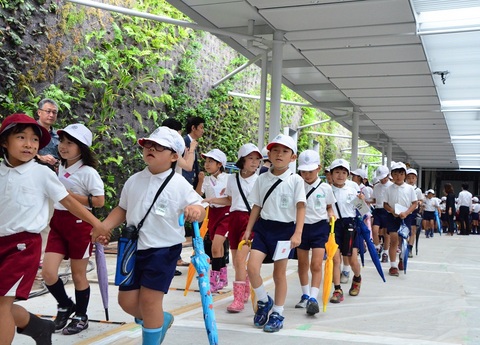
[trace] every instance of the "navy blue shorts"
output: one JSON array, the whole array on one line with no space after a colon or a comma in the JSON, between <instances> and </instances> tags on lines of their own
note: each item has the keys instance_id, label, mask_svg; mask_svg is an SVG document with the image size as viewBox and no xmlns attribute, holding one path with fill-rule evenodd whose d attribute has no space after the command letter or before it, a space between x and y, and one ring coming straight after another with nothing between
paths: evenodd
<instances>
[{"instance_id":1,"label":"navy blue shorts","mask_svg":"<svg viewBox=\"0 0 480 345\"><path fill-rule=\"evenodd\" d=\"M330 228L329 223L325 220L312 224L304 224L301 243L298 248L305 250L309 250L315 248L325 248L325 244L328 240L329 232Z\"/></svg>"},{"instance_id":2,"label":"navy blue shorts","mask_svg":"<svg viewBox=\"0 0 480 345\"><path fill-rule=\"evenodd\" d=\"M352 256L352 249L355 248L360 249L360 236L357 236L357 232L353 218L343 218L341 219L337 219L335 223L335 240L343 256ZM352 232L348 231L349 228L354 230Z\"/></svg>"},{"instance_id":3,"label":"navy blue shorts","mask_svg":"<svg viewBox=\"0 0 480 345\"><path fill-rule=\"evenodd\" d=\"M152 248L144 250L138 250L136 254L136 258L134 270L134 279L132 284L128 286L120 286L119 291L128 291L140 289L141 286L154 290L168 293L170 285L175 273L177 261L181 254L182 246L181 243L174 246L165 248Z\"/></svg>"},{"instance_id":4,"label":"navy blue shorts","mask_svg":"<svg viewBox=\"0 0 480 345\"><path fill-rule=\"evenodd\" d=\"M373 223L373 225L376 225L380 227L378 228L386 228L387 226L387 218L388 212L383 208L376 208L375 211Z\"/></svg>"},{"instance_id":5,"label":"navy blue shorts","mask_svg":"<svg viewBox=\"0 0 480 345\"><path fill-rule=\"evenodd\" d=\"M479 220L479 213L473 212L475 213L471 213L471 220Z\"/></svg>"},{"instance_id":6,"label":"navy blue shorts","mask_svg":"<svg viewBox=\"0 0 480 345\"><path fill-rule=\"evenodd\" d=\"M387 223L388 221L387 228L387 233L390 233L397 232L399 229L402 221L400 217L395 217L391 214L389 213L387 217ZM404 219L405 224L411 232L411 223L408 217Z\"/></svg>"},{"instance_id":7,"label":"navy blue shorts","mask_svg":"<svg viewBox=\"0 0 480 345\"><path fill-rule=\"evenodd\" d=\"M295 230L295 223L293 222L287 223L269 220L265 220L259 217L253 228L254 237L253 238L251 249L260 251L267 255L263 263L273 262L272 258L278 241L289 241ZM289 258L293 258L293 249L290 252Z\"/></svg>"},{"instance_id":8,"label":"navy blue shorts","mask_svg":"<svg viewBox=\"0 0 480 345\"><path fill-rule=\"evenodd\" d=\"M423 220L427 220L427 221L431 220L435 220L435 216L433 211L424 211L423 216Z\"/></svg>"},{"instance_id":9,"label":"navy blue shorts","mask_svg":"<svg viewBox=\"0 0 480 345\"><path fill-rule=\"evenodd\" d=\"M414 210L411 214L406 217L409 219L410 224L416 226L416 221L418 214L418 210Z\"/></svg>"}]
</instances>

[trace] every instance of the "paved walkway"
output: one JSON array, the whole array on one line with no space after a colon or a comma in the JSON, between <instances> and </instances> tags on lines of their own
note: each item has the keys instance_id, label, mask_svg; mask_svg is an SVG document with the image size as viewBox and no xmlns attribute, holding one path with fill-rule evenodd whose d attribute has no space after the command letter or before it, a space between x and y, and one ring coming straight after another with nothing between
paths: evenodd
<instances>
[{"instance_id":1,"label":"paved walkway","mask_svg":"<svg viewBox=\"0 0 480 345\"><path fill-rule=\"evenodd\" d=\"M269 344L282 345L306 342L333 345L365 345L369 344L412 345L480 344L480 236L437 236L431 239L420 238L419 255L409 260L407 274L400 273L400 277L388 277L388 264L383 264L387 282L383 283L367 255L362 275L363 279L361 294L356 297L347 296L350 285L344 285L345 301L337 305L329 304L325 313L321 312L313 317L306 316L305 311L293 308L301 294L296 271L296 261L290 261L288 269L288 280L289 288L285 313L284 329L274 334L268 334L252 326L253 313L250 302L243 313L232 314L226 313L226 307L233 299L230 290L215 296L215 308L220 344ZM187 268L179 268L184 274L174 279L171 290L165 299L165 309L175 314L175 322L167 334L164 344L187 345L209 344L204 328L198 292L191 292L184 298L183 293ZM110 318L113 323L91 322L87 330L75 336L54 335L53 343L62 345L73 344L141 344L141 331L118 306L116 300L116 287L110 284ZM20 303L36 314L53 315L57 312L54 300L49 294ZM92 283L92 293L89 314L91 320L101 320L105 318L97 284ZM271 278L271 265L267 265L262 269L269 292L273 295L273 286ZM113 282L116 255L107 255L109 272ZM33 344L32 339L18 334L12 344ZM187 261L192 248L184 248L182 256ZM67 287L69 294L73 296L73 284L69 283ZM197 288L195 278L191 288ZM91 280L95 280L95 274L91 273Z\"/></svg>"}]
</instances>

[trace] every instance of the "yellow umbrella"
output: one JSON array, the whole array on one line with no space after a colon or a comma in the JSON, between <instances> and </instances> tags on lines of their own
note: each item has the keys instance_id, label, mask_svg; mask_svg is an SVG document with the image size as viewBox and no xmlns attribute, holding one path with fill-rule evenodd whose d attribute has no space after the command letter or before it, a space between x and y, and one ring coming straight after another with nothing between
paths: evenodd
<instances>
[{"instance_id":1,"label":"yellow umbrella","mask_svg":"<svg viewBox=\"0 0 480 345\"><path fill-rule=\"evenodd\" d=\"M190 262L187 275L186 284L184 292L184 296L187 296L190 286L194 276L196 270L192 263L193 262ZM201 238L204 238L208 230L208 224L209 220L208 217L209 209L207 206L206 211L206 213L205 218L200 229L200 234ZM192 256L193 256L195 252L193 250Z\"/></svg>"},{"instance_id":2,"label":"yellow umbrella","mask_svg":"<svg viewBox=\"0 0 480 345\"><path fill-rule=\"evenodd\" d=\"M323 293L322 299L323 303L323 312L326 312L326 308L330 295L331 288L333 275L333 258L338 248L338 244L335 241L335 235L334 231L335 223L335 218L331 216L330 224L331 228L328 240L325 246L327 257L325 264L324 270Z\"/></svg>"},{"instance_id":3,"label":"yellow umbrella","mask_svg":"<svg viewBox=\"0 0 480 345\"><path fill-rule=\"evenodd\" d=\"M255 293L253 288L250 284L248 287L246 286L245 288L249 288L250 290L250 294L252 305L254 312L256 312L257 307ZM245 244L250 247L251 247L251 240L245 241L247 240L243 240L239 243L238 247L238 251L240 251ZM246 264L248 263L248 259L247 258Z\"/></svg>"}]
</instances>

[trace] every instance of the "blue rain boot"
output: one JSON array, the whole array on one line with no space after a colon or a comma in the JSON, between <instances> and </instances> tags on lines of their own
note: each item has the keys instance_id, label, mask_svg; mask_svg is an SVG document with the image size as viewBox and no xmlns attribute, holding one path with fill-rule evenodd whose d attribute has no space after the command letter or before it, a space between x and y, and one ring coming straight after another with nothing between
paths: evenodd
<instances>
[{"instance_id":1,"label":"blue rain boot","mask_svg":"<svg viewBox=\"0 0 480 345\"><path fill-rule=\"evenodd\" d=\"M142 327L142 345L157 345L161 344L160 339L161 341L163 331L163 327L153 329L149 329L144 327Z\"/></svg>"}]
</instances>

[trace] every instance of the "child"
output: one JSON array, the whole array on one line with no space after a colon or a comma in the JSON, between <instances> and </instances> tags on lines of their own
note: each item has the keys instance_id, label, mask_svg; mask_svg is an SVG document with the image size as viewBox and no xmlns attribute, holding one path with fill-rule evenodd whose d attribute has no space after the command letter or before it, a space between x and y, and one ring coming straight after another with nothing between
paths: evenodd
<instances>
[{"instance_id":1,"label":"child","mask_svg":"<svg viewBox=\"0 0 480 345\"><path fill-rule=\"evenodd\" d=\"M426 193L426 197L423 203L423 219L422 226L425 231L426 238L434 237L434 230L436 227L435 211L437 211L439 215L441 211L439 206L438 199L434 197L435 193L433 189L429 189ZM441 231L441 229L438 230Z\"/></svg>"},{"instance_id":2,"label":"child","mask_svg":"<svg viewBox=\"0 0 480 345\"><path fill-rule=\"evenodd\" d=\"M183 227L179 226L179 215L184 212L186 221L202 221L205 216L205 210L201 205L202 199L185 179L174 172L176 161L185 149L184 139L175 131L166 127L159 127L147 138L138 139L138 143L143 149L143 158L147 166L144 170L133 175L126 182L121 193L119 204L103 222L103 228L93 233L92 237L108 236L109 231L126 221L127 226L136 226L147 213L144 224L139 231L138 248L136 253L135 272L132 285L119 287L118 301L124 311L135 317L135 322L142 325L143 345L161 344L169 327L173 322L173 315L163 311L163 299L174 276L177 261L182 249L182 244L185 240ZM163 184L164 188L149 213L147 212L157 192Z\"/></svg>"},{"instance_id":3,"label":"child","mask_svg":"<svg viewBox=\"0 0 480 345\"><path fill-rule=\"evenodd\" d=\"M236 174L229 176L225 193L226 198L205 199L204 201L211 203L223 203L231 205L228 220L228 237L230 246L230 250L235 271L235 280L233 284L234 300L231 304L227 306L227 311L233 313L241 312L244 308L244 304L248 299L250 295L250 284L246 270L245 265L250 250L248 245L244 245L239 251L238 247L243 238L249 219L251 207L247 199L254 184L258 177L256 173L261 163L262 156L258 148L251 142L240 147L237 155L238 159L235 165L241 170Z\"/></svg>"},{"instance_id":4,"label":"child","mask_svg":"<svg viewBox=\"0 0 480 345\"><path fill-rule=\"evenodd\" d=\"M389 257L391 266L389 270L389 275L394 276L399 276L399 273L396 261L398 242L399 241L397 232L400 227L402 220L404 221L406 226L410 229L410 221L408 217L417 207L418 205L416 194L413 187L405 182L407 168L403 162L396 162L392 164L391 171L391 175L393 179L393 184L387 189L384 202L384 208L389 213L387 216L387 231L390 238ZM395 211L396 206L398 205L406 210L397 214Z\"/></svg>"},{"instance_id":5,"label":"child","mask_svg":"<svg viewBox=\"0 0 480 345\"><path fill-rule=\"evenodd\" d=\"M208 222L208 231L209 237L212 242L211 251L211 257L212 268L210 271L210 289L213 294L228 285L226 261L224 250L224 244L228 231L228 223L224 221L229 213L229 206L221 204L210 203ZM225 198L224 192L227 184L228 174L224 172L227 160L225 153L218 149L214 149L201 156L205 159L205 171L211 175L205 177L204 173L200 172L198 177L199 181L196 190L199 195L205 195L206 198Z\"/></svg>"},{"instance_id":6,"label":"child","mask_svg":"<svg viewBox=\"0 0 480 345\"><path fill-rule=\"evenodd\" d=\"M87 263L92 252L92 246L90 236L91 226L83 222L69 212L59 202L54 205L55 210L50 223L51 229L48 238L42 271L42 276L48 289L58 303L57 315L54 321L56 332L63 329L62 333L66 335L76 334L88 328L87 308L90 296L90 289L86 274ZM82 124L73 124L58 132L60 141L58 146L61 162L58 173L60 180L72 196L86 208L95 207L102 207L104 203L104 185L96 169L98 162L90 149L92 142L92 132ZM70 258L70 262L75 289L76 306L67 295L63 283L58 277L58 270L62 260ZM76 313L69 325L65 327L71 314Z\"/></svg>"},{"instance_id":7,"label":"child","mask_svg":"<svg viewBox=\"0 0 480 345\"><path fill-rule=\"evenodd\" d=\"M306 150L300 154L298 160L299 164L298 169L305 182L304 184L307 202L307 207L301 243L297 248L298 266L298 273L302 291L301 301L294 308L306 308L307 315L313 315L319 312L319 306L317 301L317 297L319 293L322 276L322 267L325 250L325 244L328 240L329 232L330 228L328 220L334 216L332 206L336 201L331 187L328 183L323 183L318 176L320 169L320 158L318 152L311 150ZM307 284L309 279L308 275L309 265L312 274L311 285ZM312 255L309 263L309 250L312 249Z\"/></svg>"},{"instance_id":8,"label":"child","mask_svg":"<svg viewBox=\"0 0 480 345\"><path fill-rule=\"evenodd\" d=\"M289 164L296 160L297 144L291 137L280 134L271 141L267 146L269 158L273 165L272 169L258 177L248 199L253 206L245 233L244 240L250 240L253 230L254 238L248 263L248 274L258 300L258 307L254 317L254 326L263 327L264 332L278 332L283 326L284 317L283 313L287 290L286 268L288 260L282 259L274 262L273 277L275 284L275 302L267 293L260 272L263 260L272 258L278 241L291 240L291 248L295 248L300 244L306 209L306 197L302 178L296 174L292 174L289 170ZM267 315L272 310L271 316Z\"/></svg>"},{"instance_id":9,"label":"child","mask_svg":"<svg viewBox=\"0 0 480 345\"><path fill-rule=\"evenodd\" d=\"M413 211L411 215L409 215L409 219L411 226L411 232L410 236L408 240L408 248L409 250L408 257L411 258L413 257L413 246L415 242L416 238L417 224L417 218L421 217L418 212L420 207L422 206L422 202L424 198L422 191L416 184L417 182L417 171L412 168L407 169L406 182L411 185L414 189L418 200L418 204L417 208Z\"/></svg>"},{"instance_id":10,"label":"child","mask_svg":"<svg viewBox=\"0 0 480 345\"><path fill-rule=\"evenodd\" d=\"M332 303L341 303L344 299L343 291L340 284L340 273L341 255L347 258L354 275L349 293L352 297L359 295L361 284L361 268L357 258L359 246L364 244L358 241L354 221L356 214L356 210L351 203L357 196L364 200L364 195L360 193L359 185L347 179L350 173L350 165L345 159L335 159L330 166L333 184L332 188L336 201L334 212L337 219L335 223L335 240L339 247L333 258L334 267L333 272L334 291L330 301Z\"/></svg>"},{"instance_id":11,"label":"child","mask_svg":"<svg viewBox=\"0 0 480 345\"><path fill-rule=\"evenodd\" d=\"M380 166L376 169L375 176L380 183L375 184L373 190L373 202L375 205L372 230L372 237L378 251L381 251L380 237L383 237L383 250L381 254L381 262L388 262L388 257L387 253L390 243L388 235L386 232L388 212L383 208L387 188L394 183L390 182L388 166Z\"/></svg>"},{"instance_id":12,"label":"child","mask_svg":"<svg viewBox=\"0 0 480 345\"><path fill-rule=\"evenodd\" d=\"M51 336L55 329L55 324L51 321L41 319L29 313L22 307L14 303L15 299L27 300L36 275L41 251L41 239L40 232L48 225L49 199L60 203L69 211L79 218L93 225L95 230L100 230L101 224L94 216L70 195L52 170L45 166L37 163L34 159L40 149L50 142L49 132L26 114L14 114L5 118L0 128L0 142L4 160L0 166L0 278L0 344L10 344L13 340L16 325L18 333L32 337L38 345L51 345Z\"/></svg>"},{"instance_id":13,"label":"child","mask_svg":"<svg viewBox=\"0 0 480 345\"><path fill-rule=\"evenodd\" d=\"M472 234L479 234L478 223L479 225L479 218L480 206L478 197L473 197L472 200L472 208L471 212L472 226Z\"/></svg>"}]
</instances>

